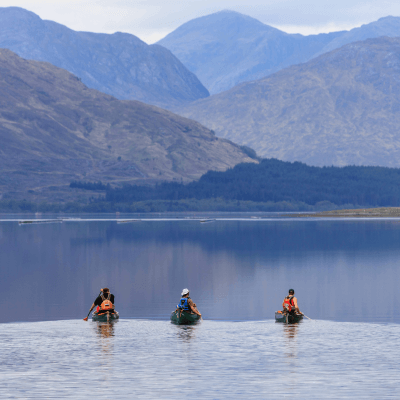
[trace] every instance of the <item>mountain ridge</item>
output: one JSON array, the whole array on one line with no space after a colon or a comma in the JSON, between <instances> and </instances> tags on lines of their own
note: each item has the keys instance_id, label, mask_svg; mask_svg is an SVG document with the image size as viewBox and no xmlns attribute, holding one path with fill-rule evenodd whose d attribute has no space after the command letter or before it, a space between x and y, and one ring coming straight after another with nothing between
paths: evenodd
<instances>
[{"instance_id":1,"label":"mountain ridge","mask_svg":"<svg viewBox=\"0 0 400 400\"><path fill-rule=\"evenodd\" d=\"M64 70L47 63L23 59L7 49L0 49L0 156L0 198L64 201L74 194L68 187L72 180L89 180L115 184L142 182L153 183L164 180L188 181L199 177L210 169L224 170L244 161L253 162L238 146L229 141L216 138L212 132L194 121L183 118L165 110L136 101L118 100L111 96L86 87L79 78Z\"/></svg>"},{"instance_id":2,"label":"mountain ridge","mask_svg":"<svg viewBox=\"0 0 400 400\"><path fill-rule=\"evenodd\" d=\"M127 33L104 34L87 32L76 32L56 22L43 20L34 13L18 7L0 8L0 47L9 49L26 59L49 62L56 66L67 70L80 78L88 86L123 100L132 99L164 107L188 102L208 96L208 92L195 75L186 68L170 51L159 45L148 45L135 36Z\"/></svg>"},{"instance_id":3,"label":"mountain ridge","mask_svg":"<svg viewBox=\"0 0 400 400\"><path fill-rule=\"evenodd\" d=\"M289 34L262 23L255 19L233 11L223 11L186 22L157 43L172 51L191 71L195 73L213 95L228 90L241 83L259 79L272 74L290 66L306 62L322 54L349 43L379 36L400 36L400 17L385 17L373 22L351 30L304 36L299 34Z\"/></svg>"},{"instance_id":4,"label":"mountain ridge","mask_svg":"<svg viewBox=\"0 0 400 400\"><path fill-rule=\"evenodd\" d=\"M221 136L256 149L259 156L289 161L300 161L314 166L375 165L393 167L400 166L400 114L400 38L378 38L349 44L301 64L289 67L260 80L244 83L227 91L193 103L179 110L180 114L204 124Z\"/></svg>"}]
</instances>

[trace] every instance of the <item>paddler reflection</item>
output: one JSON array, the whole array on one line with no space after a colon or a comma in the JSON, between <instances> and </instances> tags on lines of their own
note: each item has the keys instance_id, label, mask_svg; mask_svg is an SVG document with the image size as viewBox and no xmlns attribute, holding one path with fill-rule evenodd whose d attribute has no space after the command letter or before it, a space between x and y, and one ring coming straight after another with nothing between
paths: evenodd
<instances>
[{"instance_id":1,"label":"paddler reflection","mask_svg":"<svg viewBox=\"0 0 400 400\"><path fill-rule=\"evenodd\" d=\"M183 325L176 328L178 329L177 333L178 337L184 342L190 342L191 339L195 338L195 332L196 326L192 325L193 326L186 326Z\"/></svg>"},{"instance_id":2,"label":"paddler reflection","mask_svg":"<svg viewBox=\"0 0 400 400\"><path fill-rule=\"evenodd\" d=\"M103 381L107 381L110 375L110 371L113 367L114 351L114 323L100 322L94 324L97 336L98 336L97 344L96 348L100 351L95 351L98 356L98 368L97 372Z\"/></svg>"},{"instance_id":3,"label":"paddler reflection","mask_svg":"<svg viewBox=\"0 0 400 400\"><path fill-rule=\"evenodd\" d=\"M100 338L110 338L114 336L114 324L112 323L98 323L97 326L97 334L98 334Z\"/></svg>"},{"instance_id":4,"label":"paddler reflection","mask_svg":"<svg viewBox=\"0 0 400 400\"><path fill-rule=\"evenodd\" d=\"M299 325L297 324L285 324L284 327L284 332L285 336L288 340L292 340L293 339L297 336Z\"/></svg>"}]
</instances>

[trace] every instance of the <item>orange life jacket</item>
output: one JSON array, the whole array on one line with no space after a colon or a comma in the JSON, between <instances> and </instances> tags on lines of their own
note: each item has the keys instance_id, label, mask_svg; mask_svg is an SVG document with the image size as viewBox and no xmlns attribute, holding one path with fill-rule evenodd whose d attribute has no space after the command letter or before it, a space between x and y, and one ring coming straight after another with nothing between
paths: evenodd
<instances>
[{"instance_id":1,"label":"orange life jacket","mask_svg":"<svg viewBox=\"0 0 400 400\"><path fill-rule=\"evenodd\" d=\"M110 294L109 292L107 298L105 298L104 294L101 294L101 296L102 300L103 300L101 305L100 306L100 310L106 311L109 310L113 310L114 307L112 303L109 299L110 299Z\"/></svg>"},{"instance_id":2,"label":"orange life jacket","mask_svg":"<svg viewBox=\"0 0 400 400\"><path fill-rule=\"evenodd\" d=\"M283 302L283 308L290 312L291 311L296 307L294 307L293 298L295 296L286 296Z\"/></svg>"}]
</instances>

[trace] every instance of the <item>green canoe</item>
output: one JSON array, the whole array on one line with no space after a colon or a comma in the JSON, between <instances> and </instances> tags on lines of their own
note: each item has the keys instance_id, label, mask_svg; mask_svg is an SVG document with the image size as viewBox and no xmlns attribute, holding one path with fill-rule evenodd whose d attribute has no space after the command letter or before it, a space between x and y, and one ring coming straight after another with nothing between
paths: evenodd
<instances>
[{"instance_id":1,"label":"green canoe","mask_svg":"<svg viewBox=\"0 0 400 400\"><path fill-rule=\"evenodd\" d=\"M108 311L104 313L101 313L100 315L95 311L92 316L92 321L104 322L108 322L113 321L119 319L119 313L116 311Z\"/></svg>"},{"instance_id":2,"label":"green canoe","mask_svg":"<svg viewBox=\"0 0 400 400\"><path fill-rule=\"evenodd\" d=\"M281 312L275 312L275 320L276 322L291 323L296 323L302 320L303 319L303 315L299 314L285 314Z\"/></svg>"},{"instance_id":3,"label":"green canoe","mask_svg":"<svg viewBox=\"0 0 400 400\"><path fill-rule=\"evenodd\" d=\"M199 321L201 317L200 316L196 314L178 310L175 310L171 315L170 319L172 323L180 325L184 325L193 324Z\"/></svg>"}]
</instances>

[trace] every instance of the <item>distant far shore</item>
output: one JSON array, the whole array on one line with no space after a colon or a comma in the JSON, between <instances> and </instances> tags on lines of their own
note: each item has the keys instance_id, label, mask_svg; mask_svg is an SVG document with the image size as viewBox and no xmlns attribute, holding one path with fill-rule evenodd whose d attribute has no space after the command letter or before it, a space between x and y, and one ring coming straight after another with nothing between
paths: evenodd
<instances>
[{"instance_id":1,"label":"distant far shore","mask_svg":"<svg viewBox=\"0 0 400 400\"><path fill-rule=\"evenodd\" d=\"M285 201L271 202L260 202L237 200L229 200L221 198L199 199L193 199L167 200L150 200L122 203L97 200L87 203L72 202L64 203L48 203L44 202L38 203L24 200L20 201L14 200L0 200L0 213L7 213L57 212L76 213L111 213L115 212L134 213L171 212L301 212L305 213L322 212L335 209L336 210L343 205L339 206L328 201L323 201L319 202L314 205L310 205L303 202ZM348 209L361 207L358 205L346 204L343 206Z\"/></svg>"},{"instance_id":2,"label":"distant far shore","mask_svg":"<svg viewBox=\"0 0 400 400\"><path fill-rule=\"evenodd\" d=\"M348 218L393 218L400 217L400 207L382 207L378 208L352 209L347 209L327 211L318 212L310 214L303 213L299 214L291 214L286 216L295 217L325 217Z\"/></svg>"}]
</instances>

